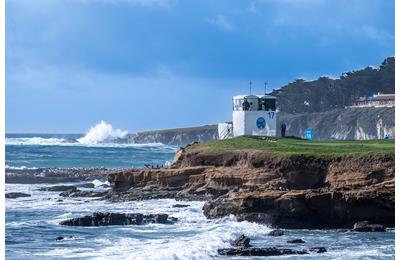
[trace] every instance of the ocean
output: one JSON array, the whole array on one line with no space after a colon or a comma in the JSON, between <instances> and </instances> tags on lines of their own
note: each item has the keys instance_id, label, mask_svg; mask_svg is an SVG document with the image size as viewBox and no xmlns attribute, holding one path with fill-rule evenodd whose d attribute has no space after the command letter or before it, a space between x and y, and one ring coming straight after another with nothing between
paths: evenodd
<instances>
[{"instance_id":1,"label":"ocean","mask_svg":"<svg viewBox=\"0 0 400 260\"><path fill-rule=\"evenodd\" d=\"M318 254L272 257L268 259L394 259L394 231L374 233L340 232L333 230L284 230L285 236L273 237L266 235L272 230L271 226L244 221L239 223L233 216L220 219L209 220L202 213L203 202L178 202L172 199L167 199L113 203L93 198L60 198L59 192L37 191L40 187L52 186L48 184L14 184L6 183L6 192L25 192L32 196L6 200L6 259L59 259L63 258L76 259L205 259L218 258L217 249L231 247L230 242L238 236L244 234L250 237L252 245L260 247L282 246L286 248L300 249L321 246L327 247L328 253ZM11 134L6 136L6 169L22 169L55 167L62 168L121 168L142 167L146 165L168 165L178 147L156 143L150 144L131 144L121 137L113 140L109 138L87 142L87 135L29 135ZM153 224L137 226L79 227L61 226L57 224L62 220L98 212L144 213L166 213L179 219L176 224ZM93 180L94 190L103 191L104 180ZM300 238L307 242L303 244L287 244L286 240ZM175 208L171 206L176 203L189 204L187 208ZM67 238L61 241L55 241L59 235Z\"/></svg>"}]
</instances>

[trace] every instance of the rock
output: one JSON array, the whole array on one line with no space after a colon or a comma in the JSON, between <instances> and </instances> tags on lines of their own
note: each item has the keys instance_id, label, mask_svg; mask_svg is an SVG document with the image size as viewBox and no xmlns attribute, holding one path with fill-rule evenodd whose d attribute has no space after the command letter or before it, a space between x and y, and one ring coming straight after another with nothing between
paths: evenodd
<instances>
[{"instance_id":1,"label":"rock","mask_svg":"<svg viewBox=\"0 0 400 260\"><path fill-rule=\"evenodd\" d=\"M179 160L171 167L160 169L136 169L115 171L107 176L112 188L109 197L111 201L169 198L181 199L188 198L197 198L207 200L203 208L204 215L208 218L219 218L233 215L240 221L244 220L261 223L267 223L277 228L300 229L350 228L362 217L373 223L378 220L380 224L390 227L394 226L395 214L395 159L393 154L334 155L325 157L302 155L279 157L261 151L251 150L233 151L233 150L211 153L204 149L197 149L198 145L193 145L180 152Z\"/></svg>"},{"instance_id":2,"label":"rock","mask_svg":"<svg viewBox=\"0 0 400 260\"><path fill-rule=\"evenodd\" d=\"M363 232L385 232L386 230L385 226L378 224L369 224L369 222L367 221L359 221L354 224L354 228L353 229L354 231Z\"/></svg>"},{"instance_id":3,"label":"rock","mask_svg":"<svg viewBox=\"0 0 400 260\"><path fill-rule=\"evenodd\" d=\"M305 241L301 239L291 239L293 240L288 240L287 243L305 243Z\"/></svg>"},{"instance_id":4,"label":"rock","mask_svg":"<svg viewBox=\"0 0 400 260\"><path fill-rule=\"evenodd\" d=\"M319 253L321 253L327 252L327 249L324 247L313 247L307 250L310 252Z\"/></svg>"},{"instance_id":5,"label":"rock","mask_svg":"<svg viewBox=\"0 0 400 260\"><path fill-rule=\"evenodd\" d=\"M94 214L81 217L65 220L59 223L60 225L77 226L98 226L121 225L139 225L151 223L160 223L164 224L168 222L168 214L154 214L144 215L140 213L127 213L129 214L121 213L92 213Z\"/></svg>"},{"instance_id":6,"label":"rock","mask_svg":"<svg viewBox=\"0 0 400 260\"><path fill-rule=\"evenodd\" d=\"M61 199L57 199L56 202L63 202L63 200Z\"/></svg>"},{"instance_id":7,"label":"rock","mask_svg":"<svg viewBox=\"0 0 400 260\"><path fill-rule=\"evenodd\" d=\"M108 192L103 192L85 191L80 190L76 189L78 190L68 190L59 194L60 196L65 197L101 197L106 195L107 193Z\"/></svg>"},{"instance_id":8,"label":"rock","mask_svg":"<svg viewBox=\"0 0 400 260\"><path fill-rule=\"evenodd\" d=\"M149 215L145 215L144 218L144 222L149 223L159 223L164 224L166 223L168 219L168 215L166 214L151 214Z\"/></svg>"},{"instance_id":9,"label":"rock","mask_svg":"<svg viewBox=\"0 0 400 260\"><path fill-rule=\"evenodd\" d=\"M111 186L107 184L102 184L97 187L104 188L108 188Z\"/></svg>"},{"instance_id":10,"label":"rock","mask_svg":"<svg viewBox=\"0 0 400 260\"><path fill-rule=\"evenodd\" d=\"M29 194L18 192L9 192L11 193L6 193L5 196L5 198L9 198L12 199L22 197L31 197L31 195Z\"/></svg>"},{"instance_id":11,"label":"rock","mask_svg":"<svg viewBox=\"0 0 400 260\"><path fill-rule=\"evenodd\" d=\"M241 235L233 241L232 245L238 247L242 248L246 248L251 247L250 242L250 238L246 236L243 234Z\"/></svg>"},{"instance_id":12,"label":"rock","mask_svg":"<svg viewBox=\"0 0 400 260\"><path fill-rule=\"evenodd\" d=\"M69 191L76 191L77 189L77 187L68 185L56 185L58 186L53 186L41 188L37 189L40 191L54 191L58 192Z\"/></svg>"},{"instance_id":13,"label":"rock","mask_svg":"<svg viewBox=\"0 0 400 260\"><path fill-rule=\"evenodd\" d=\"M188 207L191 205L183 204L175 204L171 206L174 208L181 208Z\"/></svg>"},{"instance_id":14,"label":"rock","mask_svg":"<svg viewBox=\"0 0 400 260\"><path fill-rule=\"evenodd\" d=\"M170 216L172 217L169 217L169 220L173 222L177 222L178 220L178 218L174 217Z\"/></svg>"},{"instance_id":15,"label":"rock","mask_svg":"<svg viewBox=\"0 0 400 260\"><path fill-rule=\"evenodd\" d=\"M222 249L218 249L218 254L220 255L231 256L271 256L288 255L292 255L297 254L302 255L307 254L309 253L305 250L297 250L281 248L271 247L269 248L238 248Z\"/></svg>"},{"instance_id":16,"label":"rock","mask_svg":"<svg viewBox=\"0 0 400 260\"><path fill-rule=\"evenodd\" d=\"M55 239L57 241L61 241L66 239L68 237L59 236ZM70 237L70 239L74 237L72 236L68 236L69 239Z\"/></svg>"},{"instance_id":17,"label":"rock","mask_svg":"<svg viewBox=\"0 0 400 260\"><path fill-rule=\"evenodd\" d=\"M284 232L283 231L279 229L276 229L271 231L267 234L270 236L276 236L274 237L279 236L280 236L284 235Z\"/></svg>"},{"instance_id":18,"label":"rock","mask_svg":"<svg viewBox=\"0 0 400 260\"><path fill-rule=\"evenodd\" d=\"M95 188L95 185L92 183L82 183L84 184L79 184L75 185L76 187L85 188Z\"/></svg>"},{"instance_id":19,"label":"rock","mask_svg":"<svg viewBox=\"0 0 400 260\"><path fill-rule=\"evenodd\" d=\"M73 182L92 181L96 179L102 181L106 179L107 174L114 172L116 171L114 170L102 168L40 168L36 169L6 169L5 178L5 182L8 183L34 184L39 183L62 183Z\"/></svg>"}]
</instances>

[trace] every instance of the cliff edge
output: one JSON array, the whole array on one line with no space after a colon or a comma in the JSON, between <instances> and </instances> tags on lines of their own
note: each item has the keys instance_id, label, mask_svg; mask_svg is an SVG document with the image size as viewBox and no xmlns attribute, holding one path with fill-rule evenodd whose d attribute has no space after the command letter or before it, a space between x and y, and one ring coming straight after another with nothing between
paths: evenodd
<instances>
[{"instance_id":1,"label":"cliff edge","mask_svg":"<svg viewBox=\"0 0 400 260\"><path fill-rule=\"evenodd\" d=\"M171 167L158 169L142 169L112 173L108 177L114 192L109 198L113 200L120 199L128 200L158 198L195 199L207 200L203 209L206 216L210 218L218 218L233 214L240 220L256 221L286 228L349 228L356 222L365 220L390 226L394 225L395 188L394 183L394 141L341 141L321 142L287 138L283 139L270 138L260 139L242 137L229 140L192 144L178 151Z\"/></svg>"}]
</instances>

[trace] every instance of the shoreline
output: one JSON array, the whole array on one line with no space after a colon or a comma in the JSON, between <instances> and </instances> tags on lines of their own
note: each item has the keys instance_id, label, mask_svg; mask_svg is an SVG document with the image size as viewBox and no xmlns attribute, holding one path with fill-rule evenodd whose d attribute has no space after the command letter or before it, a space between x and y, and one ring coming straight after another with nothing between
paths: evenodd
<instances>
[{"instance_id":1,"label":"shoreline","mask_svg":"<svg viewBox=\"0 0 400 260\"><path fill-rule=\"evenodd\" d=\"M394 157L393 153L336 154L331 156L291 155L282 157L256 149L221 151L211 151L201 148L215 143L194 143L177 151L171 166L164 168L140 168L118 169L94 168L49 168L27 169L6 169L6 183L21 183L30 184L39 183L88 182L96 180L109 181L110 187L106 192L99 194L77 190L65 193L61 196L84 197L94 197L111 202L158 199L166 198L181 201L204 201L203 214L209 219L225 217L232 214L240 221L244 220L271 225L280 228L303 229L350 229L356 222L365 221L390 227L394 226ZM274 144L280 139L250 141L255 143L268 142ZM303 142L285 139L284 142Z\"/></svg>"}]
</instances>

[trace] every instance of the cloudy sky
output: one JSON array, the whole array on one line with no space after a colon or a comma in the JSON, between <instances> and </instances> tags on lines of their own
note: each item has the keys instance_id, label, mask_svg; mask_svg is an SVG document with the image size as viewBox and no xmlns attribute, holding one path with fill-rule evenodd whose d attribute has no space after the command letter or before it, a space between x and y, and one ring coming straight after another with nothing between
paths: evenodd
<instances>
[{"instance_id":1,"label":"cloudy sky","mask_svg":"<svg viewBox=\"0 0 400 260\"><path fill-rule=\"evenodd\" d=\"M231 117L231 96L248 93L248 82L252 79L254 92L263 92L264 82L268 81L268 89L277 88L297 78L314 79L321 75L339 76L343 72L361 68L369 65L378 66L387 56L394 56L394 0L253 0L243 1L183 0L6 0L6 132L53 133L82 133L102 119L116 127L133 132L141 130L190 126L228 121Z\"/></svg>"}]
</instances>

